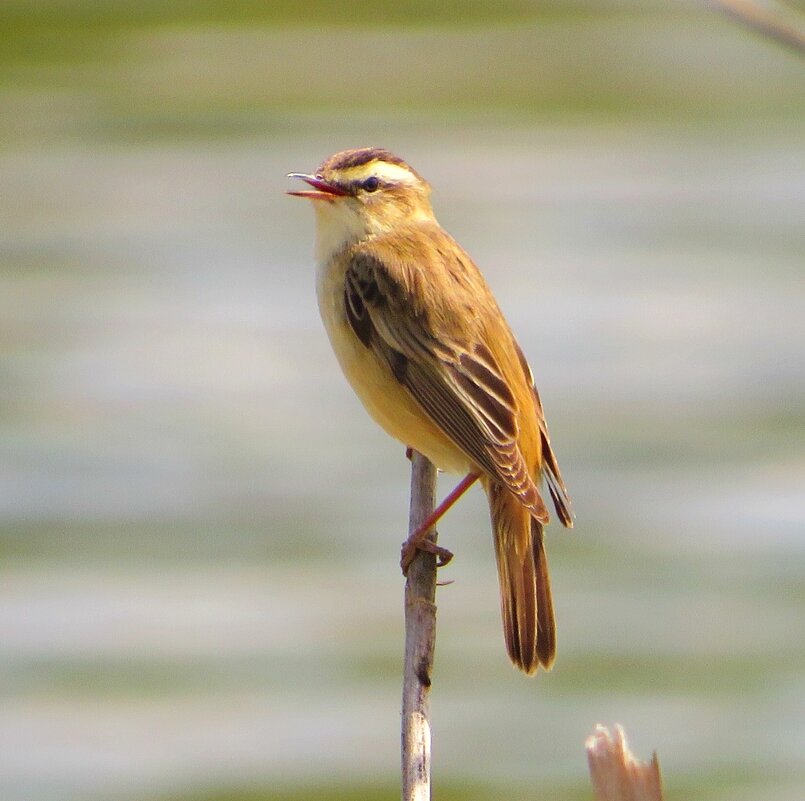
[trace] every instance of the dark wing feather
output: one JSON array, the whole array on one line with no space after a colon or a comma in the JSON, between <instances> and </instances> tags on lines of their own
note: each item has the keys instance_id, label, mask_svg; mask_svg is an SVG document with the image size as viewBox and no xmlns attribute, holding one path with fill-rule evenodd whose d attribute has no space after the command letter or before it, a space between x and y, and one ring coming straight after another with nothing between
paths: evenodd
<instances>
[{"instance_id":1,"label":"dark wing feather","mask_svg":"<svg viewBox=\"0 0 805 801\"><path fill-rule=\"evenodd\" d=\"M548 429L541 401L535 383L531 369L520 347L515 343L516 350L522 367L528 380L532 387L536 412L540 429L542 445L542 470L557 513L563 525L569 528L573 528L573 518L572 505L558 465L557 459L551 445Z\"/></svg>"},{"instance_id":2,"label":"dark wing feather","mask_svg":"<svg viewBox=\"0 0 805 801\"><path fill-rule=\"evenodd\" d=\"M371 343L372 324L369 318L363 298L366 288L362 293L356 274L348 270L345 282L344 303L348 322L358 338L365 346L369 347Z\"/></svg>"}]
</instances>

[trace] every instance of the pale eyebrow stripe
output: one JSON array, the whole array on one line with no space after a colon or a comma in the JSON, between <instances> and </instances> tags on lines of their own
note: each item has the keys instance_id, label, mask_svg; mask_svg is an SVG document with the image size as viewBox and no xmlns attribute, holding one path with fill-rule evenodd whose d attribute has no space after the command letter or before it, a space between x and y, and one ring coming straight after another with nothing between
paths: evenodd
<instances>
[{"instance_id":1,"label":"pale eyebrow stripe","mask_svg":"<svg viewBox=\"0 0 805 801\"><path fill-rule=\"evenodd\" d=\"M394 183L405 183L412 184L417 182L416 176L409 170L404 167L386 162L374 161L367 164L345 170L343 175L344 179L350 182L363 180L372 175L376 176L382 180Z\"/></svg>"}]
</instances>

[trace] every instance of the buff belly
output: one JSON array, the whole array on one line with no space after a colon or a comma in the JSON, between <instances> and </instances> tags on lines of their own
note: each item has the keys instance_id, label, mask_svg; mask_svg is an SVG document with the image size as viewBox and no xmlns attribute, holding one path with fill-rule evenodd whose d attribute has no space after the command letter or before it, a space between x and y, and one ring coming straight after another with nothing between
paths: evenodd
<instances>
[{"instance_id":1,"label":"buff belly","mask_svg":"<svg viewBox=\"0 0 805 801\"><path fill-rule=\"evenodd\" d=\"M333 276L331 271L321 270L317 290L320 310L333 350L348 381L370 415L389 435L424 455L441 470L456 473L470 472L471 466L466 455L454 445L428 417L405 388L396 380L390 370L354 334L345 316L343 285L343 274L338 287L329 285L338 281L339 276Z\"/></svg>"}]
</instances>

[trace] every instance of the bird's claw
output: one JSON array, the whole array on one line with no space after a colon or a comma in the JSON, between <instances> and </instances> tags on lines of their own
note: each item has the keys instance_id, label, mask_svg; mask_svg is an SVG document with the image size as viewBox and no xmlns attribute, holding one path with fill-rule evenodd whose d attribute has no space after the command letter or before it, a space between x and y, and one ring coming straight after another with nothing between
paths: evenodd
<instances>
[{"instance_id":1,"label":"bird's claw","mask_svg":"<svg viewBox=\"0 0 805 801\"><path fill-rule=\"evenodd\" d=\"M436 558L436 567L443 567L449 563L453 558L454 554L447 549L437 545L429 539L423 539L418 542L412 542L408 539L403 545L401 551L401 559L400 564L402 569L403 575L407 576L411 564L416 555L417 551L421 550L433 554Z\"/></svg>"}]
</instances>

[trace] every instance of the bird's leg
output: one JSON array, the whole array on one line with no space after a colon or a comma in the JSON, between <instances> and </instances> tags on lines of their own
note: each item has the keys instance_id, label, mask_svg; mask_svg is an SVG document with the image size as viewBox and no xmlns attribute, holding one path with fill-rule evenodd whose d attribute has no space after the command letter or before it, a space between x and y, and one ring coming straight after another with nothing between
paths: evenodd
<instances>
[{"instance_id":1,"label":"bird's leg","mask_svg":"<svg viewBox=\"0 0 805 801\"><path fill-rule=\"evenodd\" d=\"M439 505L407 539L402 545L401 554L401 566L403 574L406 575L409 567L418 550L423 550L434 554L437 558L437 566L444 566L453 558L453 554L448 550L437 545L427 538L429 533L441 518L459 499L479 477L478 473L469 472Z\"/></svg>"}]
</instances>

